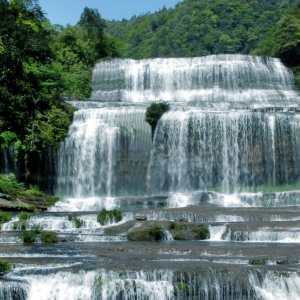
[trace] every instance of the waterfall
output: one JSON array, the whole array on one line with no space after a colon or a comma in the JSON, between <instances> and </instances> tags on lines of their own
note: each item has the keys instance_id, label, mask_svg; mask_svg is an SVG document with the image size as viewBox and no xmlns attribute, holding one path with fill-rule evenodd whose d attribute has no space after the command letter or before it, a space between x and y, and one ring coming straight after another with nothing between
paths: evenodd
<instances>
[{"instance_id":1,"label":"waterfall","mask_svg":"<svg viewBox=\"0 0 300 300\"><path fill-rule=\"evenodd\" d=\"M13 147L8 147L10 148L5 148L1 150L2 158L2 173L6 174L15 172L15 164L14 155L14 151Z\"/></svg>"},{"instance_id":2,"label":"waterfall","mask_svg":"<svg viewBox=\"0 0 300 300\"><path fill-rule=\"evenodd\" d=\"M213 55L208 57L189 58L147 59L143 60L117 59L98 63L93 72L93 91L90 102L70 102L79 109L75 114L74 121L69 130L69 136L59 149L56 190L58 194L77 198L96 197L135 196L182 193L188 193L198 190L213 190L225 193L234 193L244 191L254 191L257 186L268 185L272 186L298 183L300 172L298 164L300 154L299 141L299 116L297 112L300 97L294 89L293 75L278 59L255 57L243 55ZM157 101L168 101L170 109L158 123L152 144L150 126L144 122L146 107Z\"/></svg>"}]
</instances>

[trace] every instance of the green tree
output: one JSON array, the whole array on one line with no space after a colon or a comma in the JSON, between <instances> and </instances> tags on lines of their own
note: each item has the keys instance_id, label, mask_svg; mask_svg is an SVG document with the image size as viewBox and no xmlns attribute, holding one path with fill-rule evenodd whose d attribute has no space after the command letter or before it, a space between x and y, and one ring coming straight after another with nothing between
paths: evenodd
<instances>
[{"instance_id":1,"label":"green tree","mask_svg":"<svg viewBox=\"0 0 300 300\"><path fill-rule=\"evenodd\" d=\"M106 25L105 20L102 19L100 14L97 9L93 9L86 7L85 7L83 12L81 15L80 20L78 23L79 26L82 27L87 30L90 39L94 41L95 43L95 47L97 51L99 57L103 57L107 55L104 42L105 36L104 31L106 27Z\"/></svg>"},{"instance_id":2,"label":"green tree","mask_svg":"<svg viewBox=\"0 0 300 300\"><path fill-rule=\"evenodd\" d=\"M294 66L299 64L300 42L300 19L294 16L286 15L278 22L277 28L274 33L275 35L275 46L274 51L276 56L280 57L288 66Z\"/></svg>"}]
</instances>

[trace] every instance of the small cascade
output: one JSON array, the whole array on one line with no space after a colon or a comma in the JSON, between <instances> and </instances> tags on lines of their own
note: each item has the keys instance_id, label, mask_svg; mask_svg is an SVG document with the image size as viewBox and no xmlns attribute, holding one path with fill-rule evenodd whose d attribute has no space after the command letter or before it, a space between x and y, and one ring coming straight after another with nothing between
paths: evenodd
<instances>
[{"instance_id":1,"label":"small cascade","mask_svg":"<svg viewBox=\"0 0 300 300\"><path fill-rule=\"evenodd\" d=\"M221 225L216 226L211 226L209 227L210 231L210 241L215 241L228 240L228 236L230 236L230 228L229 228L225 225Z\"/></svg>"},{"instance_id":2,"label":"small cascade","mask_svg":"<svg viewBox=\"0 0 300 300\"><path fill-rule=\"evenodd\" d=\"M300 193L299 189L294 191L274 192L270 192L246 193L230 194L210 193L209 196L210 196L207 202L208 203L215 205L227 207L275 207L296 206L300 206L300 199L299 197Z\"/></svg>"},{"instance_id":3,"label":"small cascade","mask_svg":"<svg viewBox=\"0 0 300 300\"><path fill-rule=\"evenodd\" d=\"M118 207L118 203L115 198L109 197L92 197L90 198L64 198L49 209L49 211L56 212L68 212L91 211L100 211L104 209L110 210L115 208Z\"/></svg>"},{"instance_id":4,"label":"small cascade","mask_svg":"<svg viewBox=\"0 0 300 300\"><path fill-rule=\"evenodd\" d=\"M271 242L292 243L300 243L300 237L299 228L297 228L293 230L290 229L281 231L275 231L270 228L269 229L261 230L253 232L249 231L237 231L231 232L230 240L233 241L257 242Z\"/></svg>"},{"instance_id":5,"label":"small cascade","mask_svg":"<svg viewBox=\"0 0 300 300\"><path fill-rule=\"evenodd\" d=\"M5 148L1 150L2 154L2 173L7 174L16 172L15 171L15 166L14 151L13 147L8 147L10 148Z\"/></svg>"},{"instance_id":6,"label":"small cascade","mask_svg":"<svg viewBox=\"0 0 300 300\"><path fill-rule=\"evenodd\" d=\"M270 242L283 243L300 243L300 238L299 227L296 227L297 222L294 227L288 226L283 222L277 222L273 221L272 227L268 227L269 223L265 222L265 224L260 225L260 223L250 222L243 222L242 224L236 223L229 223L222 225L216 225L210 226L210 241L223 241L246 242L257 242L261 243L265 242L270 243ZM273 225L275 222L276 226Z\"/></svg>"},{"instance_id":7,"label":"small cascade","mask_svg":"<svg viewBox=\"0 0 300 300\"><path fill-rule=\"evenodd\" d=\"M288 300L299 299L300 292L300 288L299 284L300 284L299 278L294 272L293 274L289 273L283 273L282 276L278 277L272 272L267 272L266 274L254 273L250 275L250 282L254 288L255 291L258 298L259 299L273 300L277 299Z\"/></svg>"}]
</instances>

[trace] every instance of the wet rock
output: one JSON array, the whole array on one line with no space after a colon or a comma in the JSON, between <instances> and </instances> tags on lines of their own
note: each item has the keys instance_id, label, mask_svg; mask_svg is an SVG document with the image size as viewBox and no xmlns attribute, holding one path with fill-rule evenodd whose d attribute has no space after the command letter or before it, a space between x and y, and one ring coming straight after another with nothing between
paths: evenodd
<instances>
[{"instance_id":1,"label":"wet rock","mask_svg":"<svg viewBox=\"0 0 300 300\"><path fill-rule=\"evenodd\" d=\"M146 221L147 219L147 217L145 216L136 216L135 220L136 219L138 221Z\"/></svg>"},{"instance_id":2,"label":"wet rock","mask_svg":"<svg viewBox=\"0 0 300 300\"><path fill-rule=\"evenodd\" d=\"M178 220L180 221L178 222L188 222L188 219L184 218L182 218Z\"/></svg>"},{"instance_id":3,"label":"wet rock","mask_svg":"<svg viewBox=\"0 0 300 300\"><path fill-rule=\"evenodd\" d=\"M8 200L1 198L0 199L0 210L9 211L33 211L37 209L34 206L19 200Z\"/></svg>"},{"instance_id":4,"label":"wet rock","mask_svg":"<svg viewBox=\"0 0 300 300\"><path fill-rule=\"evenodd\" d=\"M286 261L284 260L276 260L276 264L282 265L280 264L286 264Z\"/></svg>"},{"instance_id":5,"label":"wet rock","mask_svg":"<svg viewBox=\"0 0 300 300\"><path fill-rule=\"evenodd\" d=\"M192 197L194 202L195 202L199 205L208 203L211 198L212 197L214 193L212 192L195 192Z\"/></svg>"},{"instance_id":6,"label":"wet rock","mask_svg":"<svg viewBox=\"0 0 300 300\"><path fill-rule=\"evenodd\" d=\"M65 237L58 237L58 242L67 242L67 238Z\"/></svg>"}]
</instances>

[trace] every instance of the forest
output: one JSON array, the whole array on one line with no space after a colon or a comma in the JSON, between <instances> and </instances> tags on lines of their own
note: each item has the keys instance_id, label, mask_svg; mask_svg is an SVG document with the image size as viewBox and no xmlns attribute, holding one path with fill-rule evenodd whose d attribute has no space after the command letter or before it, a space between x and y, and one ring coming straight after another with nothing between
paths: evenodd
<instances>
[{"instance_id":1,"label":"forest","mask_svg":"<svg viewBox=\"0 0 300 300\"><path fill-rule=\"evenodd\" d=\"M284 10L288 10L295 7L297 1L293 0L278 1L274 0L216 0L212 1L208 0L186 0L177 4L174 9L169 9L163 8L155 14L147 14L136 17L132 17L131 20L113 21L107 22L107 32L121 39L124 44L122 48L122 56L138 59L152 57L180 57L199 56L224 53L235 53L248 54L259 46L267 37L268 28L272 28L280 19Z\"/></svg>"},{"instance_id":2,"label":"forest","mask_svg":"<svg viewBox=\"0 0 300 300\"><path fill-rule=\"evenodd\" d=\"M57 148L67 134L67 130L72 121L74 109L63 100L87 100L91 92L91 80L93 67L98 60L117 57L138 59L160 57L189 57L223 53L236 53L279 57L289 67L294 71L299 87L300 79L299 49L300 45L300 4L295 0L214 0L185 0L177 4L175 8L164 8L153 14L144 14L133 16L130 20L114 21L104 20L97 9L86 7L76 25L63 26L51 23L36 0L0 0L0 98L0 143L1 149L13 147L20 180L30 180L30 175L36 171L34 166L37 159L42 159L51 148Z\"/></svg>"}]
</instances>

